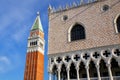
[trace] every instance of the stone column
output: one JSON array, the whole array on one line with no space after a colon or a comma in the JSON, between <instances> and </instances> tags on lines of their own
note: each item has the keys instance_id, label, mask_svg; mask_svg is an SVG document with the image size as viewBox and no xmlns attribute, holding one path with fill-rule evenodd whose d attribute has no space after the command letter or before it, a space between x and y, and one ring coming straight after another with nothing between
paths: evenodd
<instances>
[{"instance_id":1,"label":"stone column","mask_svg":"<svg viewBox=\"0 0 120 80\"><path fill-rule=\"evenodd\" d=\"M70 80L70 76L69 73L70 69L68 67L67 70L67 80Z\"/></svg>"},{"instance_id":2,"label":"stone column","mask_svg":"<svg viewBox=\"0 0 120 80\"><path fill-rule=\"evenodd\" d=\"M120 61L118 64L119 68L120 66Z\"/></svg>"},{"instance_id":3,"label":"stone column","mask_svg":"<svg viewBox=\"0 0 120 80\"><path fill-rule=\"evenodd\" d=\"M79 75L79 67L76 68L77 72L77 80L80 80Z\"/></svg>"},{"instance_id":4,"label":"stone column","mask_svg":"<svg viewBox=\"0 0 120 80\"><path fill-rule=\"evenodd\" d=\"M118 65L120 68L120 58L117 58Z\"/></svg>"},{"instance_id":5,"label":"stone column","mask_svg":"<svg viewBox=\"0 0 120 80\"><path fill-rule=\"evenodd\" d=\"M60 76L62 76L60 74L61 70L59 68L58 70L58 80L61 80Z\"/></svg>"},{"instance_id":6,"label":"stone column","mask_svg":"<svg viewBox=\"0 0 120 80\"><path fill-rule=\"evenodd\" d=\"M90 80L89 71L89 66L84 67L86 68L87 78L87 80Z\"/></svg>"},{"instance_id":7,"label":"stone column","mask_svg":"<svg viewBox=\"0 0 120 80\"><path fill-rule=\"evenodd\" d=\"M111 64L106 64L106 66L107 66L110 79L110 80L114 80L113 79L111 68Z\"/></svg>"},{"instance_id":8,"label":"stone column","mask_svg":"<svg viewBox=\"0 0 120 80\"><path fill-rule=\"evenodd\" d=\"M96 65L97 72L98 78L98 80L101 80L100 72L99 68L101 67L98 65Z\"/></svg>"}]
</instances>

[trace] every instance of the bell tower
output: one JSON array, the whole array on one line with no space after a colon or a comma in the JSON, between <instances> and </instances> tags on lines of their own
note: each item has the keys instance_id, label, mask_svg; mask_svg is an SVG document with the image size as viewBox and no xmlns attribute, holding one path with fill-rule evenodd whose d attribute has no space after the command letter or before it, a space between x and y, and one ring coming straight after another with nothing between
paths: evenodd
<instances>
[{"instance_id":1,"label":"bell tower","mask_svg":"<svg viewBox=\"0 0 120 80\"><path fill-rule=\"evenodd\" d=\"M38 11L37 16L33 25L30 32L30 36L28 38L28 44L27 48L26 63L24 76L24 80L43 80L44 74L44 34L40 18L40 15Z\"/></svg>"}]
</instances>

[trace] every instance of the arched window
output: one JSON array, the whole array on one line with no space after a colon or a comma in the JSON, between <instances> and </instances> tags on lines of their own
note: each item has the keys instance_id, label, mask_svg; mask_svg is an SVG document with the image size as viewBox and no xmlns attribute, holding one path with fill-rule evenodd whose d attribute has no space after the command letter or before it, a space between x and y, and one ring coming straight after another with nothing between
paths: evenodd
<instances>
[{"instance_id":1,"label":"arched window","mask_svg":"<svg viewBox=\"0 0 120 80\"><path fill-rule=\"evenodd\" d=\"M116 21L117 28L117 32L120 33L120 14Z\"/></svg>"},{"instance_id":2,"label":"arched window","mask_svg":"<svg viewBox=\"0 0 120 80\"><path fill-rule=\"evenodd\" d=\"M75 24L71 30L71 41L80 40L81 39L85 39L85 30L83 26L78 24L76 24L76 26Z\"/></svg>"}]
</instances>

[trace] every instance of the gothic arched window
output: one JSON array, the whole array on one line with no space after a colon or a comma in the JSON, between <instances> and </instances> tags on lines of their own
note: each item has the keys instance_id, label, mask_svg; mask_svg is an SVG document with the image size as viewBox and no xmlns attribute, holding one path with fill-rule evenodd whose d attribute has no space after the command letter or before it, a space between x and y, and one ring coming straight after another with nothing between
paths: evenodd
<instances>
[{"instance_id":1,"label":"gothic arched window","mask_svg":"<svg viewBox=\"0 0 120 80\"><path fill-rule=\"evenodd\" d=\"M117 32L120 33L120 14L116 21L117 28Z\"/></svg>"},{"instance_id":2,"label":"gothic arched window","mask_svg":"<svg viewBox=\"0 0 120 80\"><path fill-rule=\"evenodd\" d=\"M76 26L75 24L71 30L71 41L80 40L81 39L85 39L85 30L83 26L78 24L76 24Z\"/></svg>"}]
</instances>

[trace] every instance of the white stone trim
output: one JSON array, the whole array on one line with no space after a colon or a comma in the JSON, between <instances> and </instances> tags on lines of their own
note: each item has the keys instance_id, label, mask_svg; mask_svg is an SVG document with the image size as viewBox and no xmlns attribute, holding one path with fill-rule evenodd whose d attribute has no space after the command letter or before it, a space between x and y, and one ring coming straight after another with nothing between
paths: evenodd
<instances>
[{"instance_id":1,"label":"white stone trim","mask_svg":"<svg viewBox=\"0 0 120 80\"><path fill-rule=\"evenodd\" d=\"M84 24L83 24L80 22L76 22L70 26L68 30L68 42L71 42L71 31L73 27L77 24L82 25L80 26L84 27L85 30L85 28ZM86 33L86 30L85 31Z\"/></svg>"},{"instance_id":2,"label":"white stone trim","mask_svg":"<svg viewBox=\"0 0 120 80\"><path fill-rule=\"evenodd\" d=\"M37 46L35 47L30 47L27 49L27 53L32 52L38 51L42 53L44 56L44 50Z\"/></svg>"},{"instance_id":3,"label":"white stone trim","mask_svg":"<svg viewBox=\"0 0 120 80\"><path fill-rule=\"evenodd\" d=\"M103 58L104 59L108 59L112 57L112 51L110 49L106 49L101 51L101 55ZM110 52L110 56L106 57L102 54L106 51Z\"/></svg>"},{"instance_id":4,"label":"white stone trim","mask_svg":"<svg viewBox=\"0 0 120 80\"><path fill-rule=\"evenodd\" d=\"M117 33L119 33L117 27L117 23L116 22L118 18L120 15L120 13L118 13L114 19L114 25L116 34Z\"/></svg>"},{"instance_id":5,"label":"white stone trim","mask_svg":"<svg viewBox=\"0 0 120 80\"><path fill-rule=\"evenodd\" d=\"M28 40L27 48L28 46L27 51L27 52L31 52L38 51L42 53L44 56L44 47L45 47L44 43L45 43L41 38L40 36L35 36L33 37L29 37ZM37 41L37 45L32 45L31 47L30 43L33 42L34 42ZM39 43L42 43L43 44L43 48L41 47Z\"/></svg>"},{"instance_id":6,"label":"white stone trim","mask_svg":"<svg viewBox=\"0 0 120 80\"><path fill-rule=\"evenodd\" d=\"M113 57L118 58L118 56L114 54L114 51L118 48L114 48L113 47L112 52Z\"/></svg>"},{"instance_id":7,"label":"white stone trim","mask_svg":"<svg viewBox=\"0 0 120 80\"><path fill-rule=\"evenodd\" d=\"M118 57L116 57L112 54L114 54L113 51L115 49L120 49L120 45L114 45L112 46L108 46L96 48L83 50L71 52L58 54L50 55L49 56L49 61L52 57L54 60L54 61L52 64L50 61L49 66L49 68L52 68L53 65L60 66L63 64L64 64L68 67L66 68L70 68L71 63L74 63L76 67L81 64L82 61L86 67L89 66L91 60L96 64L94 65L99 65L99 64L102 59L104 60L106 64L110 64L112 58L115 58L118 62L120 65L120 56ZM103 52L107 50L109 50L111 54L110 56L106 58L107 57L103 56ZM101 56L97 59L93 58L93 54L94 52L98 52L100 55ZM80 60L76 62L77 61L73 61L75 60L73 59L76 54L80 55ZM84 58L83 60L83 55L86 53L88 53L90 57L88 58L90 59L85 60ZM64 62L66 61L64 60L66 56L68 56L72 59L68 62ZM56 60L56 58L60 57L61 57L62 60L61 63L57 63Z\"/></svg>"}]
</instances>

